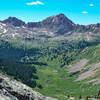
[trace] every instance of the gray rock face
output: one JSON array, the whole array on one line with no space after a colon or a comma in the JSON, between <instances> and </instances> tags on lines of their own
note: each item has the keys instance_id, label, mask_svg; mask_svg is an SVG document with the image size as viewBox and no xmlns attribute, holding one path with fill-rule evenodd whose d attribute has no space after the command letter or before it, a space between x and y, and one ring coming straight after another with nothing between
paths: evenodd
<instances>
[{"instance_id":1,"label":"gray rock face","mask_svg":"<svg viewBox=\"0 0 100 100\"><path fill-rule=\"evenodd\" d=\"M66 32L72 31L75 27L76 25L63 14L59 14L59 15L49 17L41 22L36 22L38 23L34 22L36 23L32 22L28 23L26 26L29 28L35 28L33 27L38 28L45 28L49 31L53 32L54 33L61 33L62 32L64 34Z\"/></svg>"},{"instance_id":2,"label":"gray rock face","mask_svg":"<svg viewBox=\"0 0 100 100\"><path fill-rule=\"evenodd\" d=\"M49 98L51 97L46 97L39 93L34 91L29 87L23 84L22 83L15 80L13 80L0 73L0 100L56 100L58 99Z\"/></svg>"},{"instance_id":3,"label":"gray rock face","mask_svg":"<svg viewBox=\"0 0 100 100\"><path fill-rule=\"evenodd\" d=\"M17 98L9 93L9 92L4 89L1 89L0 92L0 100L18 100L18 98Z\"/></svg>"},{"instance_id":4,"label":"gray rock face","mask_svg":"<svg viewBox=\"0 0 100 100\"><path fill-rule=\"evenodd\" d=\"M58 14L60 15L52 16L42 21L43 26L49 29L53 29L51 30L55 32L57 33L59 33L63 32L63 34L70 31L74 30L74 29L76 25L63 14ZM55 31L55 30L56 30L57 31Z\"/></svg>"},{"instance_id":5,"label":"gray rock face","mask_svg":"<svg viewBox=\"0 0 100 100\"><path fill-rule=\"evenodd\" d=\"M25 22L24 22L20 20L15 17L9 17L9 18L1 22L4 22L2 23L10 24L16 26L21 26L25 25Z\"/></svg>"},{"instance_id":6,"label":"gray rock face","mask_svg":"<svg viewBox=\"0 0 100 100\"><path fill-rule=\"evenodd\" d=\"M59 15L49 17L46 19L40 22L32 22L26 23L14 17L10 17L7 19L3 21L0 21L0 37L3 38L7 38L14 39L18 38L25 39L25 38L30 40L30 38L33 39L35 35L37 37L36 35L48 35L53 37L61 35L59 36L67 36L71 35L78 36L81 34L85 34L87 37L87 35L91 37L92 34L92 36L95 35L100 35L99 32L100 34L100 25L99 23L95 24L87 25L88 26L82 25L78 25L74 23L63 14L59 14Z\"/></svg>"}]
</instances>

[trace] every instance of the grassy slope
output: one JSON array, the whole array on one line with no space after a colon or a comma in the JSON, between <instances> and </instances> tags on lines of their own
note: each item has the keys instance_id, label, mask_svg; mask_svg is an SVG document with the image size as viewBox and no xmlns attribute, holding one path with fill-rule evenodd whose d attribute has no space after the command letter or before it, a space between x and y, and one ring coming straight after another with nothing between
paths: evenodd
<instances>
[{"instance_id":1,"label":"grassy slope","mask_svg":"<svg viewBox=\"0 0 100 100\"><path fill-rule=\"evenodd\" d=\"M42 84L43 88L44 89L37 89L36 87L36 90L47 96L49 96L59 98L59 100L66 100L66 96L70 95L72 96L76 96L74 97L79 98L80 95L82 95L82 97L86 98L86 96L91 95L96 95L100 89L100 85L87 84L86 81L86 80L78 82L74 82L74 81L77 77L77 75L76 75L72 77L70 77L66 67L61 68L60 66L60 62L59 64L58 59L54 59L53 61L47 61L46 58L43 59L39 61L46 62L47 62L48 66L37 66L39 79L38 82ZM77 57L77 58L74 62L74 63L84 58L89 59L88 65L95 63L96 63L100 62L100 45L96 45L98 46L94 46L86 48L83 50L81 52ZM100 74L99 74L100 70L98 70L99 72L98 72L96 77L99 77ZM65 65L65 66L69 67L66 65Z\"/></svg>"},{"instance_id":2,"label":"grassy slope","mask_svg":"<svg viewBox=\"0 0 100 100\"><path fill-rule=\"evenodd\" d=\"M57 68L58 66L60 65L51 66L53 65L50 65L47 67L44 66L38 67L38 74L39 78L38 83L41 83L43 87L43 89L39 90L40 89L35 89L37 90L43 94L47 96L56 97L60 99L61 100L66 100L66 96L70 95L73 96L77 97L78 98L81 94L84 98L85 97L89 95L92 95L97 94L98 90L99 92L100 86L95 86L95 87L91 84L86 84L83 82L74 82L74 79L76 79L76 77L69 77L69 76L65 68ZM53 68L52 67L55 67L55 68L55 69ZM56 66L57 66L57 67L56 67L55 66Z\"/></svg>"},{"instance_id":3,"label":"grassy slope","mask_svg":"<svg viewBox=\"0 0 100 100\"><path fill-rule=\"evenodd\" d=\"M36 90L43 94L47 96L58 98L60 99L58 100L66 100L66 97L69 95L74 96L78 99L81 94L84 98L89 95L95 95L100 90L100 86L98 85L94 86L93 84L86 84L85 81L78 82L74 82L74 81L77 77L77 75L70 77L68 72L67 71L68 67L66 62L65 65L67 67L61 67L63 61L64 62L70 61L70 64L74 63L80 60L81 59L85 58L89 59L89 63L88 64L96 63L99 62L100 58L99 60L100 55L99 57L100 46L93 46L86 48L80 52L80 50L78 51L77 49L72 52L67 52L70 51L70 43L69 44L67 40L60 40L59 42L58 38L56 41L51 40L49 41L42 41L42 44L41 41L35 42L37 41L29 42L29 44L24 44L27 45L25 48L36 48L36 47L41 49L41 53L45 56L39 58L38 61L39 62L47 63L47 66L44 66L34 65L37 69L37 74L39 78L39 81L38 79L37 83L42 85L43 87L43 89L34 88ZM57 58L50 60L51 57L54 57L56 49L58 51ZM15 47L19 46L17 42L11 41ZM77 47L76 43L75 45L73 40L73 45L71 45L73 47ZM48 50L51 54L47 56L48 52ZM83 45L87 45L88 44L83 44ZM49 50L47 48L51 48ZM62 55L64 54L65 56ZM84 41L82 42L84 43ZM95 57L94 55L95 53ZM38 44L40 45L37 45ZM38 57L38 54L37 55Z\"/></svg>"}]
</instances>

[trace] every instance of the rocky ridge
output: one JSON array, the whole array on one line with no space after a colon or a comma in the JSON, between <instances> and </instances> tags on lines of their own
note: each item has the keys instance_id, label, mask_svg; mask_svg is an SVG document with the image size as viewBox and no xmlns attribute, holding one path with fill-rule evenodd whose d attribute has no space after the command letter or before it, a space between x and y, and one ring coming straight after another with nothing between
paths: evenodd
<instances>
[{"instance_id":1,"label":"rocky ridge","mask_svg":"<svg viewBox=\"0 0 100 100\"><path fill-rule=\"evenodd\" d=\"M49 31L53 32L54 33L60 33L62 32L64 34L68 32L77 32L79 30L86 32L93 32L97 33L99 31L100 33L99 27L100 29L100 23L87 25L82 25L76 24L69 19L63 14L58 14L60 15L52 16L51 16L47 18L40 22L30 22L26 23L23 21L15 17L9 17L8 19L1 21L0 22L11 26L12 25L15 27L20 27L20 29L23 25L24 28L34 28L32 29L36 28L34 29L38 28L41 29L41 28L46 30Z\"/></svg>"},{"instance_id":2,"label":"rocky ridge","mask_svg":"<svg viewBox=\"0 0 100 100\"><path fill-rule=\"evenodd\" d=\"M20 82L17 81L13 79L11 79L1 73L0 74L0 100L56 100L58 99L49 98L51 97L46 97L37 92L34 91L29 87Z\"/></svg>"},{"instance_id":3,"label":"rocky ridge","mask_svg":"<svg viewBox=\"0 0 100 100\"><path fill-rule=\"evenodd\" d=\"M80 36L80 34L84 34L89 36L92 35L100 35L99 32L100 34L100 25L99 23L95 24L87 25L88 26L84 25L80 25L76 24L69 19L63 14L59 14L59 15L49 17L44 20L40 22L30 22L26 23L23 21L15 17L9 17L8 19L1 21L0 22L0 36L4 38L4 37L9 38L13 38L13 39L22 37L22 38L24 37L29 38L33 38L35 34L36 35L49 35L54 37L55 36L70 36L68 35L74 36L72 35Z\"/></svg>"}]
</instances>

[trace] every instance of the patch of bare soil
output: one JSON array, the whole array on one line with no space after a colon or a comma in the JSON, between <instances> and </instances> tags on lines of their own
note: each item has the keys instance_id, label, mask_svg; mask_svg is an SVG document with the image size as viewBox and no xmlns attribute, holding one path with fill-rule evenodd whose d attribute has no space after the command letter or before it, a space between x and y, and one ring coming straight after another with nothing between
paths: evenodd
<instances>
[{"instance_id":1,"label":"patch of bare soil","mask_svg":"<svg viewBox=\"0 0 100 100\"><path fill-rule=\"evenodd\" d=\"M83 73L80 75L79 76L77 80L75 81L78 81L86 79L95 75L97 67L98 68L100 68L100 63L96 63L98 64L90 65L86 68L88 68L88 71ZM98 81L96 80L92 80L89 82L94 81ZM99 80L99 82L100 82L100 81Z\"/></svg>"},{"instance_id":2,"label":"patch of bare soil","mask_svg":"<svg viewBox=\"0 0 100 100\"><path fill-rule=\"evenodd\" d=\"M83 80L92 76L95 74L95 71L91 70L86 72L85 72L80 75L79 76L77 80L75 81L78 81Z\"/></svg>"},{"instance_id":3,"label":"patch of bare soil","mask_svg":"<svg viewBox=\"0 0 100 100\"><path fill-rule=\"evenodd\" d=\"M94 85L99 84L100 84L100 79L91 79L93 80L89 80L88 83L93 83Z\"/></svg>"},{"instance_id":4,"label":"patch of bare soil","mask_svg":"<svg viewBox=\"0 0 100 100\"><path fill-rule=\"evenodd\" d=\"M82 70L82 68L83 70L86 65L88 61L87 59L82 59L81 61L74 65L70 68L69 67L69 72L72 73L74 73Z\"/></svg>"}]
</instances>

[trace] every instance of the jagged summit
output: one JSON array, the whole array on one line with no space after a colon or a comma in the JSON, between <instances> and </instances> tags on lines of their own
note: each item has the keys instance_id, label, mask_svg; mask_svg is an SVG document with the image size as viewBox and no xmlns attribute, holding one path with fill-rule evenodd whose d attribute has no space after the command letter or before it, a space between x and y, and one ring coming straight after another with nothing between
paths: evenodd
<instances>
[{"instance_id":1,"label":"jagged summit","mask_svg":"<svg viewBox=\"0 0 100 100\"><path fill-rule=\"evenodd\" d=\"M55 16L48 17L47 19L51 19L50 18L55 22L57 22L57 21L62 23L63 24L67 22L68 24L68 22L72 24L74 24L71 20L66 17L66 15L65 15L61 13L62 14L59 14Z\"/></svg>"},{"instance_id":2,"label":"jagged summit","mask_svg":"<svg viewBox=\"0 0 100 100\"><path fill-rule=\"evenodd\" d=\"M53 32L54 33L59 33L59 31L62 35L63 34L67 32L72 31L75 27L76 25L69 19L63 14L58 14L60 15L52 16L51 16L47 18L40 22L29 22L26 26L29 28L45 28L49 31Z\"/></svg>"},{"instance_id":3,"label":"jagged summit","mask_svg":"<svg viewBox=\"0 0 100 100\"><path fill-rule=\"evenodd\" d=\"M62 32L61 33L61 34L65 33L69 31L72 31L74 28L75 24L63 14L59 14L59 15L49 17L46 19L42 21L42 26L43 24L46 28L51 29L54 31L56 31L56 33Z\"/></svg>"},{"instance_id":4,"label":"jagged summit","mask_svg":"<svg viewBox=\"0 0 100 100\"><path fill-rule=\"evenodd\" d=\"M20 27L21 26L26 25L24 24L26 23L21 20L15 17L9 17L8 19L1 21L4 23L9 24Z\"/></svg>"},{"instance_id":5,"label":"jagged summit","mask_svg":"<svg viewBox=\"0 0 100 100\"><path fill-rule=\"evenodd\" d=\"M28 30L33 29L31 33L41 34L39 33L49 34L64 35L68 33L79 33L77 32L81 33L79 32L83 33L81 32L87 33L91 32L92 33L100 33L100 25L99 23L95 24L87 25L88 26L83 25L79 25L78 23L78 25L73 22L63 14L62 13L54 16L51 16L47 18L40 22L30 22L26 23L23 21L15 17L10 17L7 19L0 22L3 23L7 25L11 25L15 27L14 28L18 27L20 28L20 32L19 29L17 33L26 33L28 32L29 33L31 32ZM10 26L6 26L8 28L0 31L5 33L7 31L10 31L11 34L11 29L9 30ZM25 29L23 30L21 28L23 25ZM23 32L21 31L24 31L27 30L27 32ZM13 29L12 31L14 31Z\"/></svg>"}]
</instances>

